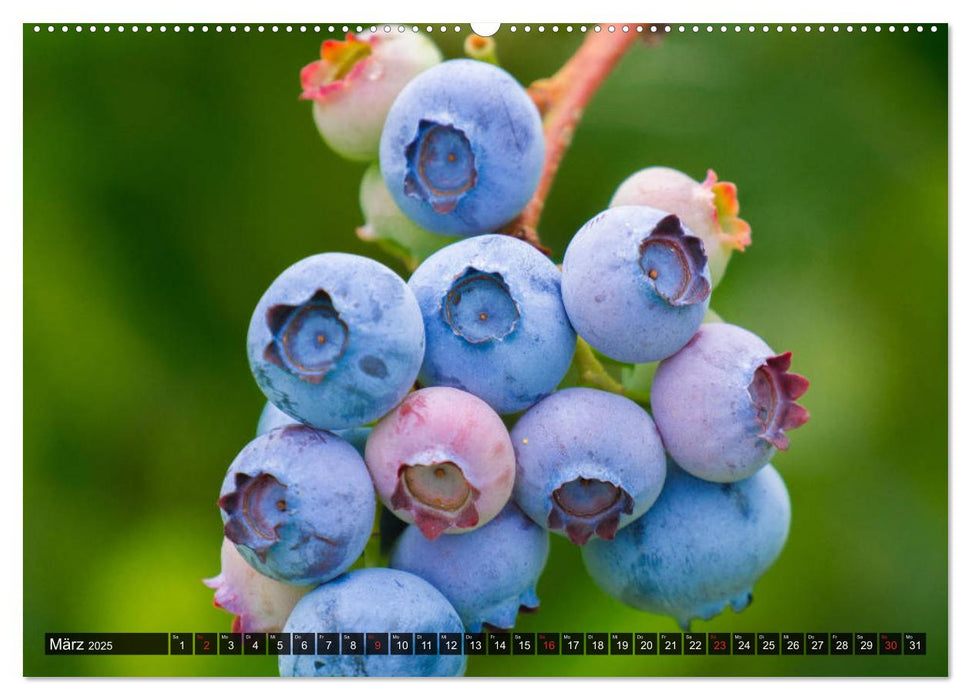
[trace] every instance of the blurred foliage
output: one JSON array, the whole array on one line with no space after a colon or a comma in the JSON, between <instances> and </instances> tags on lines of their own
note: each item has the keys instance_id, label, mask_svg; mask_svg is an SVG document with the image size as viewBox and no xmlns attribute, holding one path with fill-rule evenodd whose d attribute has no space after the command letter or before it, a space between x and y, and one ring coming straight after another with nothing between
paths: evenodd
<instances>
[{"instance_id":1,"label":"blurred foliage","mask_svg":"<svg viewBox=\"0 0 971 700\"><path fill-rule=\"evenodd\" d=\"M252 435L264 400L248 372L244 340L250 312L266 287L289 263L331 249L372 255L403 272L396 262L356 237L358 185L366 165L343 162L327 150L314 129L308 104L297 101L299 67L316 58L320 35L292 33L36 33L24 27L24 673L30 675L273 675L272 657L45 657L42 634L55 631L218 631L231 623L199 580L218 571L221 529L216 499L225 468ZM794 349L794 370L813 380L804 402L814 417L775 461L793 496L790 542L776 565L756 587L753 607L695 626L698 631L927 631L927 657L552 657L472 658L469 675L918 675L948 672L947 353L947 30L934 33L674 34L657 46L638 45L627 55L589 107L555 183L539 229L558 257L577 228L605 206L617 184L637 168L663 163L702 178L708 166L740 186L741 215L752 224L754 246L734 258L712 304L726 320L753 329L778 351ZM597 590L584 572L578 550L557 536L540 588L541 611L521 618L521 631L675 631L674 621L629 609ZM580 33L512 34L505 28L495 37L503 65L525 83L553 72L579 44ZM435 36L449 57L462 55L462 34Z\"/></svg>"}]
</instances>

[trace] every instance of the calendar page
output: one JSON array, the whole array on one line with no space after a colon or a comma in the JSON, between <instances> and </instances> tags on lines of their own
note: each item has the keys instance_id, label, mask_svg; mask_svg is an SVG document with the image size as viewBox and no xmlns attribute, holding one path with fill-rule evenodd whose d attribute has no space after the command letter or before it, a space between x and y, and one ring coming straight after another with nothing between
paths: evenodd
<instances>
[{"instance_id":1,"label":"calendar page","mask_svg":"<svg viewBox=\"0 0 971 700\"><path fill-rule=\"evenodd\" d=\"M948 25L944 23L790 24L651 23L108 23L23 25L23 673L27 676L948 676Z\"/></svg>"}]
</instances>

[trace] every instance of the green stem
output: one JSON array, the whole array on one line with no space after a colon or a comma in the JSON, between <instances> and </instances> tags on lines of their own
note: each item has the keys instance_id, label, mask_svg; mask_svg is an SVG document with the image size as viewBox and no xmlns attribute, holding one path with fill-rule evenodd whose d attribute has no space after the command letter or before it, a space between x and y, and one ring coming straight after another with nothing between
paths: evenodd
<instances>
[{"instance_id":1,"label":"green stem","mask_svg":"<svg viewBox=\"0 0 971 700\"><path fill-rule=\"evenodd\" d=\"M363 568L386 567L388 563L386 557L382 555L380 547L381 542L380 531L380 520L381 506L379 502L376 508L375 516L372 527L372 532L361 558Z\"/></svg>"},{"instance_id":2,"label":"green stem","mask_svg":"<svg viewBox=\"0 0 971 700\"><path fill-rule=\"evenodd\" d=\"M649 396L628 389L610 375L604 366L597 358L591 346L579 336L573 361L580 375L580 381L589 386L627 397L636 402L644 404L649 402Z\"/></svg>"}]
</instances>

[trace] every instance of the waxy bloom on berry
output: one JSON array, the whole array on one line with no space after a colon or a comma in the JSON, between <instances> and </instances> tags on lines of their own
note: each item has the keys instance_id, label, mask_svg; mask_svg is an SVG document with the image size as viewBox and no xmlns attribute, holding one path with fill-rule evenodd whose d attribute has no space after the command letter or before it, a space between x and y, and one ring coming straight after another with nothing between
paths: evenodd
<instances>
[{"instance_id":1,"label":"waxy bloom on berry","mask_svg":"<svg viewBox=\"0 0 971 700\"><path fill-rule=\"evenodd\" d=\"M697 479L670 462L664 488L652 509L618 533L612 541L593 540L581 553L588 573L602 590L631 607L656 614L673 616L686 632L693 619L710 620L729 606L739 613L753 601L752 587L779 557L788 536L792 510L784 481L770 464L751 477L731 484L719 484Z\"/></svg>"},{"instance_id":2,"label":"waxy bloom on berry","mask_svg":"<svg viewBox=\"0 0 971 700\"><path fill-rule=\"evenodd\" d=\"M441 234L466 236L494 232L514 218L530 200L538 184L543 165L545 142L539 111L528 94L510 74L495 66L471 59L455 59L432 68L407 85L391 107L381 138L380 165L386 186L402 212L425 229Z\"/></svg>"},{"instance_id":3,"label":"waxy bloom on berry","mask_svg":"<svg viewBox=\"0 0 971 700\"><path fill-rule=\"evenodd\" d=\"M218 503L223 521L225 537L233 542L244 559L262 574L293 585L311 585L327 581L346 571L363 551L371 533L375 503L374 492L363 460L353 446L329 432L317 431L302 425L288 425L271 431L251 441L233 461L224 479Z\"/></svg>"},{"instance_id":4,"label":"waxy bloom on berry","mask_svg":"<svg viewBox=\"0 0 971 700\"><path fill-rule=\"evenodd\" d=\"M485 624L500 629L513 629L519 611L534 611L540 606L535 588L548 558L550 532L534 523L511 500L500 514L483 527L468 533L443 536L432 541L423 536L416 526L409 526L397 540L390 561L391 567L416 574L436 587L457 610L468 632L480 632Z\"/></svg>"},{"instance_id":5,"label":"waxy bloom on berry","mask_svg":"<svg viewBox=\"0 0 971 700\"><path fill-rule=\"evenodd\" d=\"M543 399L523 414L511 432L517 463L514 499L521 509L539 525L569 538L575 545L585 545L591 538L612 539L618 531L647 511L661 492L665 476L665 458L661 439L650 415L630 399L600 390L574 387L560 390Z\"/></svg>"},{"instance_id":6,"label":"waxy bloom on berry","mask_svg":"<svg viewBox=\"0 0 971 700\"><path fill-rule=\"evenodd\" d=\"M569 369L577 338L563 307L560 288L560 272L552 261L527 243L508 236L487 234L454 243L424 260L408 281L422 310L426 333L426 352L419 379L424 385L448 385L479 396L501 415L524 410L554 390Z\"/></svg>"},{"instance_id":7,"label":"waxy bloom on berry","mask_svg":"<svg viewBox=\"0 0 971 700\"><path fill-rule=\"evenodd\" d=\"M300 422L319 429L334 430L359 427L382 416L400 402L416 379L424 354L424 330L420 307L405 282L386 266L368 258L340 253L322 253L297 262L282 273L265 292L251 318L247 341L249 364L259 387L273 404Z\"/></svg>"},{"instance_id":8,"label":"waxy bloom on berry","mask_svg":"<svg viewBox=\"0 0 971 700\"><path fill-rule=\"evenodd\" d=\"M358 630L382 634L418 630L439 633L462 634L462 620L444 595L423 579L411 573L384 568L368 568L353 571L318 587L304 597L294 609L284 628L285 633L305 632L334 633ZM373 676L383 677L404 676L459 676L465 672L466 658L464 654L411 653L403 654L373 653L330 653L321 642L315 655L292 648L295 653L278 655L280 676L312 677Z\"/></svg>"},{"instance_id":9,"label":"waxy bloom on berry","mask_svg":"<svg viewBox=\"0 0 971 700\"><path fill-rule=\"evenodd\" d=\"M648 363L671 356L687 343L700 325L709 304L711 287L708 264L702 241L673 214L646 206L624 206L611 208L595 216L580 229L570 243L564 256L561 286L564 306L576 333L602 354L621 362Z\"/></svg>"},{"instance_id":10,"label":"waxy bloom on berry","mask_svg":"<svg viewBox=\"0 0 971 700\"><path fill-rule=\"evenodd\" d=\"M703 326L682 350L659 364L651 391L651 401L657 426L669 455L686 471L699 478L719 482L735 482L749 477L765 465L778 449L787 450L790 442L786 432L799 427L809 420L809 411L795 402L808 390L809 382L803 377L789 372L791 353L776 354L763 340L745 329L726 323L710 323Z\"/></svg>"}]
</instances>

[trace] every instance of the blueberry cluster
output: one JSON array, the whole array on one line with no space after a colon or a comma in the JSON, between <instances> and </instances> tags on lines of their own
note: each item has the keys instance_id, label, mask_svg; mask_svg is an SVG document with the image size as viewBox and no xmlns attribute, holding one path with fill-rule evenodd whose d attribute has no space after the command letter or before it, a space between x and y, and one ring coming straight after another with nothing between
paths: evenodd
<instances>
[{"instance_id":1,"label":"blueberry cluster","mask_svg":"<svg viewBox=\"0 0 971 700\"><path fill-rule=\"evenodd\" d=\"M788 534L790 507L785 484L768 461L809 414L795 402L809 384L789 371L790 353L776 354L756 335L714 317L708 302L732 252L749 244L749 227L739 218L735 187L710 173L703 183L668 168L647 168L622 183L608 209L591 218L574 236L559 267L535 247L501 231L528 203L539 183L546 147L541 115L527 91L497 65L466 59L442 61L437 49L422 35L325 41L321 59L303 70L304 97L312 100L314 119L326 142L347 158L379 161L366 172L362 189L365 239L395 240L416 266L407 282L385 265L364 257L328 251L296 262L271 283L254 310L247 337L249 365L267 401L255 437L228 467L219 499L225 534L222 574L206 582L216 590L216 603L234 613L236 631L439 632L514 627L518 612L539 607L536 587L549 553L551 531L580 546L588 573L603 590L637 609L673 616L683 626L750 603L752 586L779 555ZM281 656L283 675L458 675L465 671L461 656ZM388 546L386 568L363 556L377 523Z\"/></svg>"}]
</instances>

